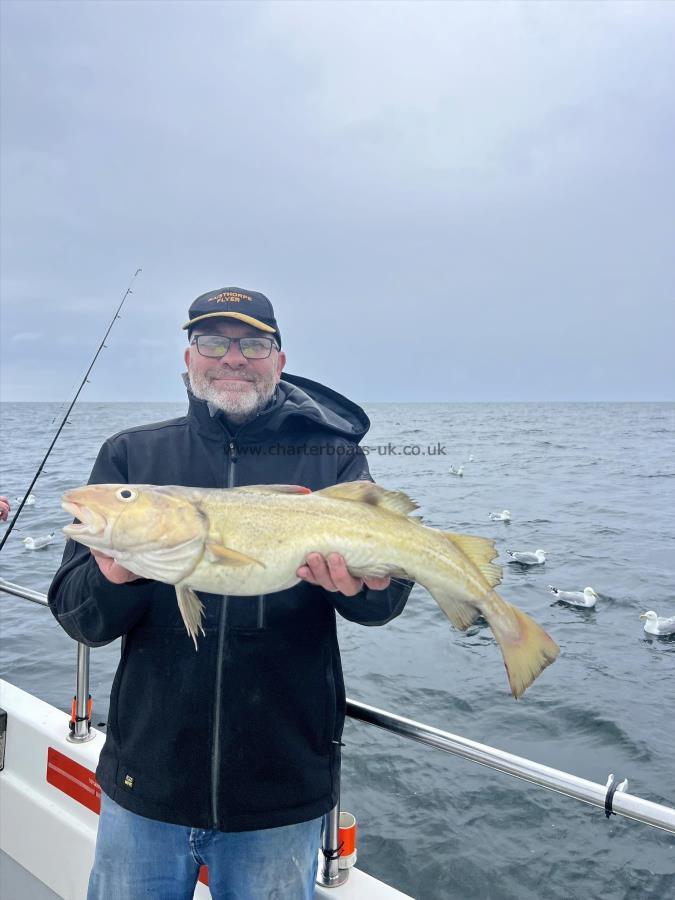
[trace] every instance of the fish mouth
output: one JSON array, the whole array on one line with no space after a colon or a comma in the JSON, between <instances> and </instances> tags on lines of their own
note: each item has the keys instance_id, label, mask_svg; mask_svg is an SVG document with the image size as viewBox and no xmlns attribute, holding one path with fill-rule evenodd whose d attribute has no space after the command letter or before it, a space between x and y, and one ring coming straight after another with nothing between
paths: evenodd
<instances>
[{"instance_id":1,"label":"fish mouth","mask_svg":"<svg viewBox=\"0 0 675 900\"><path fill-rule=\"evenodd\" d=\"M105 517L86 507L65 498L69 495L65 495L61 505L64 510L75 518L80 519L79 523L73 523L68 525L63 528L63 532L67 537L77 538L86 535L98 535L105 531L107 523Z\"/></svg>"}]
</instances>

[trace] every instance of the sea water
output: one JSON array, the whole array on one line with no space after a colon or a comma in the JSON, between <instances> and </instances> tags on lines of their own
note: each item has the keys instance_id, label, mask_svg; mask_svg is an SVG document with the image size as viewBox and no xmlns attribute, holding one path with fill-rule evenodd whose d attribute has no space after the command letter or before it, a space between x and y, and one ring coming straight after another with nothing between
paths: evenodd
<instances>
[{"instance_id":1,"label":"sea water","mask_svg":"<svg viewBox=\"0 0 675 900\"><path fill-rule=\"evenodd\" d=\"M675 403L365 404L373 426L364 442L373 476L384 486L406 491L419 503L426 522L435 527L494 538L505 570L500 593L538 621L560 643L561 656L516 703L510 695L499 650L487 625L475 625L463 634L452 627L427 592L416 586L402 615L384 627L368 628L341 621L339 628L348 697L358 700L603 784L610 772L628 778L630 793L675 807L675 640L646 636L638 614L652 608L662 615L675 615ZM342 807L358 818L359 867L421 900L525 900L583 898L658 900L675 896L675 837L570 799L350 719L343 738ZM64 548L59 529L70 520L60 509L59 494L86 481L100 443L117 429L183 414L183 404L81 404L75 408L34 490L36 504L25 508L0 557L3 578L45 592ZM76 647L46 609L0 593L1 676L66 711L74 690ZM23 494L61 420L55 404L2 404L1 492L13 498ZM91 681L95 724L106 722L109 689L119 656L119 642L91 651ZM556 603L548 584L567 590L594 587L600 598L592 611ZM507 550L533 550L546 549L546 565L526 569L508 562ZM27 551L20 539L55 531L57 538L43 551ZM511 523L491 522L489 512L510 509ZM463 463L462 478L448 473Z\"/></svg>"}]
</instances>

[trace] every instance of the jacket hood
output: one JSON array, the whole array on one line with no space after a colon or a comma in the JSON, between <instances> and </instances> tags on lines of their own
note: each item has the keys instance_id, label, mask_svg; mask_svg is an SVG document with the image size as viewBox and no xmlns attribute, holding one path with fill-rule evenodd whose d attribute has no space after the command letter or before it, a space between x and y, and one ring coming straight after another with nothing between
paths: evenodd
<instances>
[{"instance_id":1,"label":"jacket hood","mask_svg":"<svg viewBox=\"0 0 675 900\"><path fill-rule=\"evenodd\" d=\"M244 440L258 440L272 433L321 429L357 443L361 441L370 428L370 420L361 407L341 394L315 381L284 372L270 405L253 420L237 427L227 423L223 414L219 412L212 417L207 403L194 397L189 386L189 380L184 376L190 403L190 417L196 418L201 428L213 432L214 427L221 435L223 427L227 432L234 432Z\"/></svg>"}]
</instances>

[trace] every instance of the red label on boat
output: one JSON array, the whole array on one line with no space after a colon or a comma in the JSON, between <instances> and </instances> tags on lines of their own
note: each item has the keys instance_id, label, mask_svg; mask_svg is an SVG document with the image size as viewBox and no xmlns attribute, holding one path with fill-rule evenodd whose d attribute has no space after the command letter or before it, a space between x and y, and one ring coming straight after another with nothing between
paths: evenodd
<instances>
[{"instance_id":1,"label":"red label on boat","mask_svg":"<svg viewBox=\"0 0 675 900\"><path fill-rule=\"evenodd\" d=\"M95 778L95 773L53 748L49 746L46 777L48 783L62 791L94 812L99 814L101 805L101 790Z\"/></svg>"}]
</instances>

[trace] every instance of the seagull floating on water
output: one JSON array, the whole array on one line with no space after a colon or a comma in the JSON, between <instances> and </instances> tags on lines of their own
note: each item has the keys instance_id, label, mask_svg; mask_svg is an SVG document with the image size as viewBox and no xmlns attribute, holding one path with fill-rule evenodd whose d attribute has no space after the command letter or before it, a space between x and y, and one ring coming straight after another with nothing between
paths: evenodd
<instances>
[{"instance_id":1,"label":"seagull floating on water","mask_svg":"<svg viewBox=\"0 0 675 900\"><path fill-rule=\"evenodd\" d=\"M475 459L474 455L472 454L470 454L468 458L468 462L473 462Z\"/></svg>"},{"instance_id":2,"label":"seagull floating on water","mask_svg":"<svg viewBox=\"0 0 675 900\"><path fill-rule=\"evenodd\" d=\"M546 551L539 549L534 552L535 553L527 551L520 552L507 550L507 552L513 561L525 566L531 566L544 564L546 561Z\"/></svg>"},{"instance_id":3,"label":"seagull floating on water","mask_svg":"<svg viewBox=\"0 0 675 900\"><path fill-rule=\"evenodd\" d=\"M36 501L35 495L31 493L26 499L24 505L26 506L30 505L34 505ZM22 497L16 497L15 499L17 503L21 503Z\"/></svg>"},{"instance_id":4,"label":"seagull floating on water","mask_svg":"<svg viewBox=\"0 0 675 900\"><path fill-rule=\"evenodd\" d=\"M497 521L510 522L511 518L511 514L510 511L505 509L500 513L491 512L488 517L493 521Z\"/></svg>"},{"instance_id":5,"label":"seagull floating on water","mask_svg":"<svg viewBox=\"0 0 675 900\"><path fill-rule=\"evenodd\" d=\"M555 596L558 600L571 605L584 608L593 608L598 598L597 593L590 587L586 587L583 592L579 591L563 591L549 585L549 589Z\"/></svg>"},{"instance_id":6,"label":"seagull floating on water","mask_svg":"<svg viewBox=\"0 0 675 900\"><path fill-rule=\"evenodd\" d=\"M675 616L666 618L658 616L656 612L650 610L640 615L640 619L646 620L644 626L644 631L651 635L664 636L675 634Z\"/></svg>"},{"instance_id":7,"label":"seagull floating on water","mask_svg":"<svg viewBox=\"0 0 675 900\"><path fill-rule=\"evenodd\" d=\"M50 533L39 537L33 537L29 536L23 539L22 542L27 550L39 550L49 545L54 540L54 533Z\"/></svg>"},{"instance_id":8,"label":"seagull floating on water","mask_svg":"<svg viewBox=\"0 0 675 900\"><path fill-rule=\"evenodd\" d=\"M463 465L461 465L457 468L453 465L450 466L449 474L456 476L463 477Z\"/></svg>"}]
</instances>

